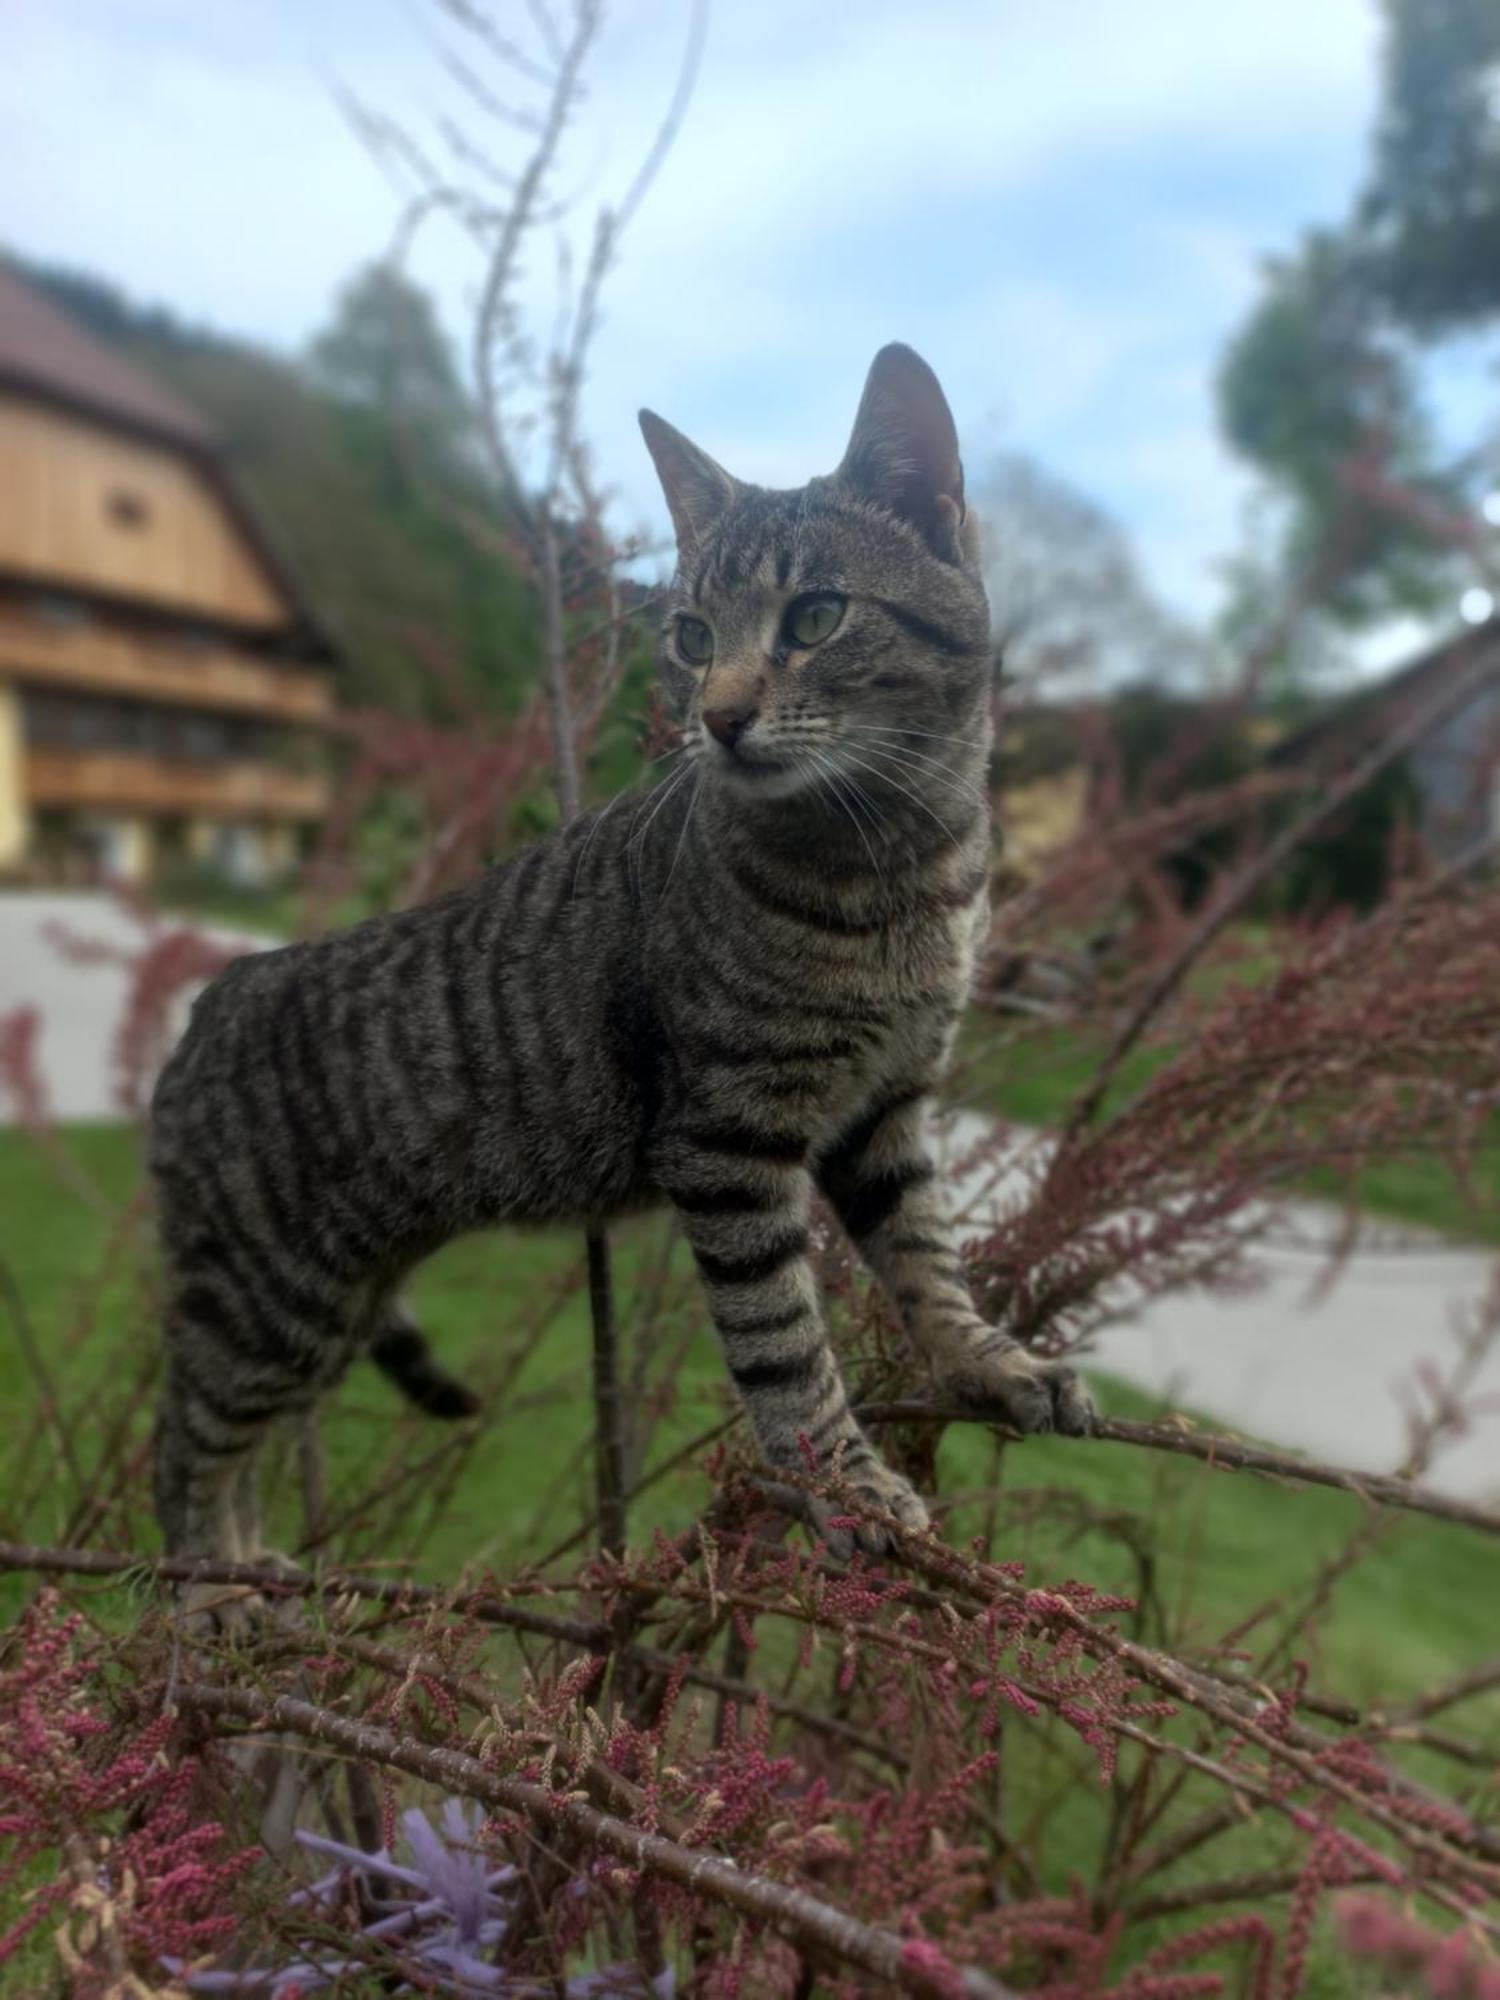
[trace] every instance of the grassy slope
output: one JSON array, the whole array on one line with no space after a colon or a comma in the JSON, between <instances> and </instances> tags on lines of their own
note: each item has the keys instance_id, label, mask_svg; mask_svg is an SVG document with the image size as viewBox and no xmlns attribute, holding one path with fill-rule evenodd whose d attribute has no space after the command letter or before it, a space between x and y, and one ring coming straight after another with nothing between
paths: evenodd
<instances>
[{"instance_id":1,"label":"grassy slope","mask_svg":"<svg viewBox=\"0 0 1500 2000\"><path fill-rule=\"evenodd\" d=\"M1219 1635L1256 1605L1269 1609L1244 1644L1257 1651L1365 1518L1357 1502L1337 1494L1295 1490L1121 1447L1042 1440L1007 1449L998 1466L1000 1539L1038 1578L1074 1575L1143 1599L1147 1637L1186 1651ZM393 1509L373 1545L429 1577L540 1555L580 1520L589 1485L588 1335L582 1299L575 1291L558 1312L502 1407L481 1428L448 1503L429 1521L427 1479L397 1486L406 1470L450 1434L410 1414L370 1370L357 1370L338 1395L326 1429L335 1507L344 1481L391 1480ZM1443 1678L1494 1646L1492 1595L1474 1586L1494 1558L1475 1535L1416 1520L1394 1519L1338 1590L1309 1655L1314 1682L1359 1700L1393 1699ZM107 1226L24 1137L0 1133L0 1251L26 1302L33 1330L66 1404L74 1405L97 1370L126 1375L150 1354L151 1330L131 1308L130 1272L112 1269ZM424 1268L416 1300L449 1361L483 1380L500 1331L579 1261L576 1237L506 1235L460 1241ZM1036 1819L1058 1890L1102 1829L1107 1797L1073 1744L1060 1748L1047 1731L1012 1729L1006 1759L1012 1808ZM23 1417L0 1437L0 1533L24 1539L54 1539L66 1528L68 1475L51 1475L35 1389L13 1339L0 1340L0 1397ZM948 1533L974 1532L998 1478L994 1444L979 1432L950 1432L943 1445L940 1488L955 1501ZM678 1405L655 1434L652 1461L712 1421L726 1401L722 1374L706 1335L697 1337L677 1375ZM118 1128L80 1127L65 1134L72 1158L111 1197L126 1195L136 1178L135 1139ZM1272 1863L1282 1855L1279 1831L1254 1825L1224 1838L1179 1873L1217 1876ZM696 1481L675 1476L634 1509L634 1529L683 1524L701 1499ZM143 1492L134 1493L92 1540L152 1544ZM1325 1941L1311 1994L1356 1993ZM1099 1384L1105 1406L1122 1414L1149 1414L1145 1398L1108 1379ZM625 1236L616 1263L622 1291L634 1282L642 1239ZM100 1441L85 1416L77 1425L76 1448L86 1462ZM1076 1523L1078 1502L1111 1518L1111 1528ZM1500 1733L1500 1703L1466 1719ZM289 1502L280 1508L283 1543L295 1538ZM20 1579L7 1588L8 1608L20 1600Z\"/></svg>"}]
</instances>

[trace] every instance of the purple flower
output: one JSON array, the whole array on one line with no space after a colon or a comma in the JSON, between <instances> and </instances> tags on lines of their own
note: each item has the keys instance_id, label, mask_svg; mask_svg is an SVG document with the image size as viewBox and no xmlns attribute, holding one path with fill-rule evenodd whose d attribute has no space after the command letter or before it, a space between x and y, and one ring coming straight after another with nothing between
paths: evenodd
<instances>
[{"instance_id":1,"label":"purple flower","mask_svg":"<svg viewBox=\"0 0 1500 2000\"><path fill-rule=\"evenodd\" d=\"M368 1853L321 1835L299 1830L295 1838L307 1850L339 1865L292 1896L288 1908L329 1905L349 1874L364 1875L382 1885L385 1914L361 1928L361 1938L393 1947L392 1967L420 1968L420 1990L466 2000L471 1996L532 1996L535 1981L517 1978L494 1961L514 1911L509 1894L517 1878L514 1867L489 1868L477 1840L482 1815L455 1798L442 1807L440 1829L419 1808L408 1809L399 1820L412 1865L397 1862L387 1851ZM305 1995L322 1990L341 1977L370 1970L364 1959L328 1956L267 1967L188 1972L180 1960L163 1961L192 1993L272 2000L292 1987ZM634 1966L616 1963L579 1974L566 1983L567 2000L675 2000L675 1978L669 1969L650 1981ZM412 1990L403 1982L392 1991Z\"/></svg>"},{"instance_id":2,"label":"purple flower","mask_svg":"<svg viewBox=\"0 0 1500 2000\"><path fill-rule=\"evenodd\" d=\"M471 1816L459 1799L449 1799L443 1807L441 1837L421 1810L415 1807L401 1814L401 1824L417 1869L430 1895L443 1901L451 1915L459 1944L470 1947L478 1941L487 1916L492 1915L492 1897L485 1861L476 1844L480 1817L476 1809Z\"/></svg>"}]
</instances>

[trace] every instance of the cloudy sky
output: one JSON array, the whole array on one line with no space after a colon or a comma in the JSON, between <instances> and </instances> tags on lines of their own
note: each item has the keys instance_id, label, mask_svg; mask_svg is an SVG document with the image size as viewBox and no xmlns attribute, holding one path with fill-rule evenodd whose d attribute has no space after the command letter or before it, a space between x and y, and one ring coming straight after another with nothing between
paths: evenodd
<instances>
[{"instance_id":1,"label":"cloudy sky","mask_svg":"<svg viewBox=\"0 0 1500 2000\"><path fill-rule=\"evenodd\" d=\"M1215 437L1212 382L1217 353L1253 295L1258 260L1310 223L1341 216L1359 171L1374 105L1379 31L1372 0L923 0L716 0L691 109L611 283L588 404L602 468L628 521L661 519L632 412L650 403L742 474L787 485L836 462L870 354L888 338L908 339L931 359L950 392L973 474L996 447L1025 447L1100 498L1130 527L1157 587L1190 612L1209 610L1250 489ZM0 74L0 244L92 270L214 325L294 350L318 326L342 277L387 246L398 200L337 110L334 83L408 122L438 159L437 116L456 107L438 50L464 41L429 0L5 0L7 59ZM615 0L560 180L580 215L625 186L673 87L688 0ZM433 234L416 259L456 331L474 297L476 265L462 238ZM554 258L539 244L528 296L545 317ZM493 0L519 40L534 35L524 0ZM496 147L513 155L524 142L495 127Z\"/></svg>"}]
</instances>

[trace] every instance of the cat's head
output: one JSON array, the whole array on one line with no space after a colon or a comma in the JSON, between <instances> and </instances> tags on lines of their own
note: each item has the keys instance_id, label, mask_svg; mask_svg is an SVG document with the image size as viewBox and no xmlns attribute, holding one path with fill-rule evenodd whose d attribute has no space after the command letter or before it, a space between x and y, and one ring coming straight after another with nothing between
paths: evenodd
<instances>
[{"instance_id":1,"label":"cat's head","mask_svg":"<svg viewBox=\"0 0 1500 2000\"><path fill-rule=\"evenodd\" d=\"M893 343L874 358L844 458L835 472L789 492L743 484L652 411L639 417L677 530L678 565L662 629L659 656L664 687L705 770L730 785L769 798L851 784L870 790L941 791L958 749L986 744L991 656L988 615L953 420L936 376L910 348Z\"/></svg>"}]
</instances>

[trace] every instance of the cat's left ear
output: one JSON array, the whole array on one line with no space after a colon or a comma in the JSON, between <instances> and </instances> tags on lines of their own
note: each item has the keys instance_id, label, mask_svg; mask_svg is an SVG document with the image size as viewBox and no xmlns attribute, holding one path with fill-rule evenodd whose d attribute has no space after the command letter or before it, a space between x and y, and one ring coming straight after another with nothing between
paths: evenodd
<instances>
[{"instance_id":1,"label":"cat's left ear","mask_svg":"<svg viewBox=\"0 0 1500 2000\"><path fill-rule=\"evenodd\" d=\"M947 561L962 562L966 555L964 484L956 430L946 398L932 369L908 345L893 343L881 349L871 366L846 453L835 477L854 490L916 526L934 550Z\"/></svg>"},{"instance_id":2,"label":"cat's left ear","mask_svg":"<svg viewBox=\"0 0 1500 2000\"><path fill-rule=\"evenodd\" d=\"M739 490L736 482L715 460L649 409L637 413L643 436L653 459L672 518L680 551L685 554L700 544L734 500Z\"/></svg>"}]
</instances>

